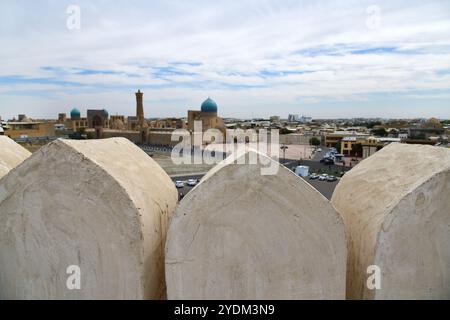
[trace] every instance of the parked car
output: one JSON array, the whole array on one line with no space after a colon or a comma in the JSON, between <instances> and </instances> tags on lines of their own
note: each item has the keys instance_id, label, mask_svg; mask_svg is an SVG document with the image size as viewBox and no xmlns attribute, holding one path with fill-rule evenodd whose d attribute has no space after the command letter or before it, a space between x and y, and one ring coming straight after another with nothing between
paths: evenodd
<instances>
[{"instance_id":1,"label":"parked car","mask_svg":"<svg viewBox=\"0 0 450 320\"><path fill-rule=\"evenodd\" d=\"M319 176L319 180L322 181L326 181L328 177L328 175L327 174L323 174Z\"/></svg>"},{"instance_id":2,"label":"parked car","mask_svg":"<svg viewBox=\"0 0 450 320\"><path fill-rule=\"evenodd\" d=\"M317 152L322 152L322 150L323 149L319 148L318 147Z\"/></svg>"},{"instance_id":3,"label":"parked car","mask_svg":"<svg viewBox=\"0 0 450 320\"><path fill-rule=\"evenodd\" d=\"M195 179L191 179L187 180L187 185L190 186L195 186L197 184L197 180Z\"/></svg>"},{"instance_id":4,"label":"parked car","mask_svg":"<svg viewBox=\"0 0 450 320\"><path fill-rule=\"evenodd\" d=\"M184 183L181 181L176 181L175 184L176 188L183 188L184 187Z\"/></svg>"},{"instance_id":5,"label":"parked car","mask_svg":"<svg viewBox=\"0 0 450 320\"><path fill-rule=\"evenodd\" d=\"M337 180L338 179L334 176L331 176L331 175L327 177L327 181L329 182L333 182Z\"/></svg>"},{"instance_id":6,"label":"parked car","mask_svg":"<svg viewBox=\"0 0 450 320\"><path fill-rule=\"evenodd\" d=\"M319 178L319 175L315 174L317 173L312 173L309 177L310 180L314 180Z\"/></svg>"}]
</instances>

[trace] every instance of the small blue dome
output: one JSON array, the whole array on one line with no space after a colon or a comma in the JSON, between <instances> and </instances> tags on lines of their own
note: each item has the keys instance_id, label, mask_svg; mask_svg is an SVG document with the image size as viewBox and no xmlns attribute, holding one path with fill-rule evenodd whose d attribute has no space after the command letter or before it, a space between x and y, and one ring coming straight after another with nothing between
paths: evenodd
<instances>
[{"instance_id":1,"label":"small blue dome","mask_svg":"<svg viewBox=\"0 0 450 320\"><path fill-rule=\"evenodd\" d=\"M71 119L79 119L81 117L81 113L80 112L77 108L73 108L70 113L71 117Z\"/></svg>"},{"instance_id":2,"label":"small blue dome","mask_svg":"<svg viewBox=\"0 0 450 320\"><path fill-rule=\"evenodd\" d=\"M201 106L201 111L204 112L212 112L217 113L218 108L217 105L212 99L209 98L203 102Z\"/></svg>"}]
</instances>

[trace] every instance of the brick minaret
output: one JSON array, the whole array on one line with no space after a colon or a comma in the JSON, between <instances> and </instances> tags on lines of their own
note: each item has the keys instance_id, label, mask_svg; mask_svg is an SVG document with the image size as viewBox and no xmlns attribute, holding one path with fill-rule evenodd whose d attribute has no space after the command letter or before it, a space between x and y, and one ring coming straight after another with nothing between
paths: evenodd
<instances>
[{"instance_id":1,"label":"brick minaret","mask_svg":"<svg viewBox=\"0 0 450 320\"><path fill-rule=\"evenodd\" d=\"M138 122L138 123L142 128L142 126L144 123L144 118L143 99L143 94L139 89L137 93L136 91L136 115Z\"/></svg>"}]
</instances>

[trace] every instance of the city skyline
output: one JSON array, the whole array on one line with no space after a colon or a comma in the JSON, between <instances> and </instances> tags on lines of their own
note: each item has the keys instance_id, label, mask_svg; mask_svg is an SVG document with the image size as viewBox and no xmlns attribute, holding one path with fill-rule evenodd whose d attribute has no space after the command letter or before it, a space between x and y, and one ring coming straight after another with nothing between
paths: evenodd
<instances>
[{"instance_id":1,"label":"city skyline","mask_svg":"<svg viewBox=\"0 0 450 320\"><path fill-rule=\"evenodd\" d=\"M425 3L417 1L349 1L337 4L330 1L276 1L212 2L201 1L164 3L137 1L118 1L111 5L106 2L78 1L74 3L80 10L80 29L68 29L68 3L43 1L38 4L25 1L3 1L0 5L0 32L4 45L0 54L2 65L0 72L0 116L6 119L25 113L32 118L55 118L59 112L69 113L74 106L84 113L91 108L106 108L112 114L132 114L135 106L134 92L140 89L144 91L145 117L185 117L187 108L197 108L209 95L218 103L222 117L250 118L276 115L303 114L317 118L427 118L431 117L450 118L450 3L446 1L432 1Z\"/></svg>"}]
</instances>

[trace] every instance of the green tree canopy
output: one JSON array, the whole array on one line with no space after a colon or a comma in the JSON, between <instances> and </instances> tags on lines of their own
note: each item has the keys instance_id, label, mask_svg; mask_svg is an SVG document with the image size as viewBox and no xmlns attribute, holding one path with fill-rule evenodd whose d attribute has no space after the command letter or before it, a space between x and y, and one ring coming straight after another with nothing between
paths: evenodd
<instances>
[{"instance_id":1,"label":"green tree canopy","mask_svg":"<svg viewBox=\"0 0 450 320\"><path fill-rule=\"evenodd\" d=\"M378 129L373 129L372 132L373 135L381 137L385 137L389 134L388 133L385 128L376 128Z\"/></svg>"},{"instance_id":2,"label":"green tree canopy","mask_svg":"<svg viewBox=\"0 0 450 320\"><path fill-rule=\"evenodd\" d=\"M316 146L320 146L321 142L320 139L319 139L316 137L312 137L310 140L310 145Z\"/></svg>"}]
</instances>

